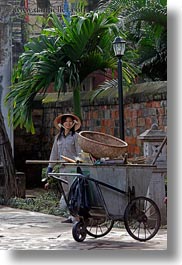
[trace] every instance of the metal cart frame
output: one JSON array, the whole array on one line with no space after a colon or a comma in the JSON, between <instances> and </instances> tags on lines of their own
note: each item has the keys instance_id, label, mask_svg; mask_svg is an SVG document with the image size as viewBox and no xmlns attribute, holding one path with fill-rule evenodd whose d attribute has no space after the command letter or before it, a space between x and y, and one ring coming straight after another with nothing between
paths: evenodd
<instances>
[{"instance_id":1,"label":"metal cart frame","mask_svg":"<svg viewBox=\"0 0 182 265\"><path fill-rule=\"evenodd\" d=\"M95 187L92 191L92 195L96 195L96 204L91 203L91 206L89 210L89 215L84 216L79 214L79 212L75 213L71 212L70 213L75 216L78 221L73 224L72 230L72 234L74 239L78 242L84 241L87 235L97 238L104 236L110 232L113 227L115 222L119 221L123 222L126 229L130 236L136 240L141 241L145 241L149 240L154 237L157 233L160 227L161 223L161 217L159 209L156 203L151 199L147 197L143 196L135 196L135 186L128 186L128 191L125 191L111 185L95 179L83 174L80 165L76 165L77 171L79 173L49 173L48 176L59 180L60 188L69 210L69 196L67 197L63 189L62 183L67 184L69 183L61 178L65 176L75 177L75 179L84 178ZM108 199L105 193L107 194L107 190L111 192L121 194L125 200L127 199L126 207L123 210L124 214L111 214L108 209L107 204Z\"/></svg>"}]
</instances>

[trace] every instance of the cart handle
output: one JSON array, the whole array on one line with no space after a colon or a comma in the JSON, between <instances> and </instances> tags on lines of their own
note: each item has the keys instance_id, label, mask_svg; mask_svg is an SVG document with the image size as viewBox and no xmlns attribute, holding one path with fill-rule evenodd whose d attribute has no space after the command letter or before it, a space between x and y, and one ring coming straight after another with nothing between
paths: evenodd
<instances>
[{"instance_id":1,"label":"cart handle","mask_svg":"<svg viewBox=\"0 0 182 265\"><path fill-rule=\"evenodd\" d=\"M48 177L52 177L59 180L60 181L68 185L68 181L65 180L60 178L60 177L54 175L50 173L49 172Z\"/></svg>"},{"instance_id":2,"label":"cart handle","mask_svg":"<svg viewBox=\"0 0 182 265\"><path fill-rule=\"evenodd\" d=\"M81 177L85 177L85 176L79 173L57 173L51 172L53 173L48 173L48 177L52 177L59 180L64 183L67 184L68 184L68 181L65 180L60 178L60 176L70 176Z\"/></svg>"},{"instance_id":3,"label":"cart handle","mask_svg":"<svg viewBox=\"0 0 182 265\"><path fill-rule=\"evenodd\" d=\"M65 181L64 179L64 181L60 178L58 177L61 176L69 176L82 177L86 178L87 177L87 179L96 183L96 185L100 185L99 184L106 187L116 191L120 193L125 194L125 195L129 193L128 192L121 190L113 186L100 181L89 177L79 173L48 173L49 176L51 176L51 175L56 178L63 182ZM68 183L66 180L67 183L68 185Z\"/></svg>"},{"instance_id":4,"label":"cart handle","mask_svg":"<svg viewBox=\"0 0 182 265\"><path fill-rule=\"evenodd\" d=\"M52 172L54 173L48 173L49 176L53 175L56 176L74 176L77 177L75 176L81 177L85 177L85 176L79 173L56 173Z\"/></svg>"}]
</instances>

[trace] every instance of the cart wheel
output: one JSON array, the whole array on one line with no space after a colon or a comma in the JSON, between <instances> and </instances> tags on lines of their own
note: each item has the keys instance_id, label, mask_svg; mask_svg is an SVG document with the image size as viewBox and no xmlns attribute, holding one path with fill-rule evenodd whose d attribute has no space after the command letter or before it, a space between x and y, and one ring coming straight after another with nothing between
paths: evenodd
<instances>
[{"instance_id":1,"label":"cart wheel","mask_svg":"<svg viewBox=\"0 0 182 265\"><path fill-rule=\"evenodd\" d=\"M127 206L125 210L124 217L124 221L125 227L130 236L137 240L142 241L146 241L154 237L158 231L160 227L161 223L161 217L159 209L155 202L151 199L146 197L137 197L131 201Z\"/></svg>"},{"instance_id":2,"label":"cart wheel","mask_svg":"<svg viewBox=\"0 0 182 265\"><path fill-rule=\"evenodd\" d=\"M80 242L84 241L86 237L86 233L87 233L85 225L82 221L79 221L75 223L72 228L72 232L73 238L76 240L74 241Z\"/></svg>"},{"instance_id":3,"label":"cart wheel","mask_svg":"<svg viewBox=\"0 0 182 265\"><path fill-rule=\"evenodd\" d=\"M86 228L87 234L93 237L98 238L104 236L110 232L114 224L114 222L113 220L109 220L106 218L102 218L98 219L94 218L90 218Z\"/></svg>"}]
</instances>

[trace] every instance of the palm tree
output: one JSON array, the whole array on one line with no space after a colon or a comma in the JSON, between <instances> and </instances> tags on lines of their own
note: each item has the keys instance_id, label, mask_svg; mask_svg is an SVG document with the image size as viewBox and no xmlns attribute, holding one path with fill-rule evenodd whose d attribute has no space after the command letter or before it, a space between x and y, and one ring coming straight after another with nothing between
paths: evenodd
<instances>
[{"instance_id":1,"label":"palm tree","mask_svg":"<svg viewBox=\"0 0 182 265\"><path fill-rule=\"evenodd\" d=\"M118 33L118 26L117 28L118 18L113 14L108 15L104 12L92 12L92 11L82 16L76 15L71 17L71 21L67 21L63 16L63 22L59 20L57 16L53 13L49 18L48 23L52 22L52 28L48 28L43 30L40 36L29 41L25 46L25 51L20 57L17 66L14 71L12 89L6 98L6 102L12 101L13 106L10 110L10 115L15 128L19 125L34 133L34 128L31 115L32 109L32 104L35 97L38 92L45 93L50 84L54 81L54 90L59 93L66 91L67 84L73 90L74 110L75 114L81 117L80 96L80 89L82 81L91 73L98 70L105 72L108 68L112 69L116 68L116 61L112 52L112 41Z\"/></svg>"}]
</instances>

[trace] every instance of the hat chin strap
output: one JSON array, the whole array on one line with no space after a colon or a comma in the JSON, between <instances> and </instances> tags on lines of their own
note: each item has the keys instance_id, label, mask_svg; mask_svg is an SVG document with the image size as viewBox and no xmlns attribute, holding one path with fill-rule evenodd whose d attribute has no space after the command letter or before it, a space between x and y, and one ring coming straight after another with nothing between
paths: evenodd
<instances>
[{"instance_id":1,"label":"hat chin strap","mask_svg":"<svg viewBox=\"0 0 182 265\"><path fill-rule=\"evenodd\" d=\"M60 123L58 123L58 127L60 127L61 129L61 127L65 129L65 127Z\"/></svg>"},{"instance_id":2,"label":"hat chin strap","mask_svg":"<svg viewBox=\"0 0 182 265\"><path fill-rule=\"evenodd\" d=\"M78 123L75 119L73 122L73 124L70 129L74 127L75 124L79 124ZM66 130L66 128L60 123L58 123L58 125L61 129L61 127Z\"/></svg>"}]
</instances>

